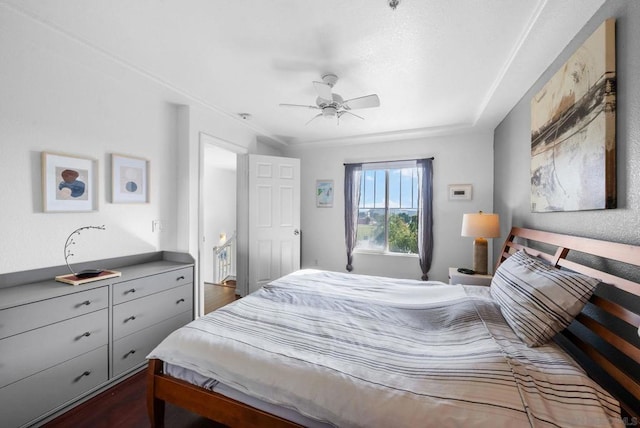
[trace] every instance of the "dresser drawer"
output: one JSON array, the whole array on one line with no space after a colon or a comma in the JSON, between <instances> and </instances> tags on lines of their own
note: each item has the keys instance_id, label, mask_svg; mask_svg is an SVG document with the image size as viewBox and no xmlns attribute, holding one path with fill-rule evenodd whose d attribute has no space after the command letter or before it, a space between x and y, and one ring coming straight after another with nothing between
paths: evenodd
<instances>
[{"instance_id":1,"label":"dresser drawer","mask_svg":"<svg viewBox=\"0 0 640 428\"><path fill-rule=\"evenodd\" d=\"M108 286L98 288L63 296L5 309L0 311L0 339L60 321L106 308L108 304Z\"/></svg>"},{"instance_id":2,"label":"dresser drawer","mask_svg":"<svg viewBox=\"0 0 640 428\"><path fill-rule=\"evenodd\" d=\"M184 326L192 320L192 313L190 310L181 314L139 331L114 342L113 351L113 371L112 376L116 376L129 370L146 361L146 356L170 333L180 327Z\"/></svg>"},{"instance_id":3,"label":"dresser drawer","mask_svg":"<svg viewBox=\"0 0 640 428\"><path fill-rule=\"evenodd\" d=\"M102 346L108 344L108 313L107 308L99 311L84 315L24 333L0 340L0 387L2 387L38 372Z\"/></svg>"},{"instance_id":4,"label":"dresser drawer","mask_svg":"<svg viewBox=\"0 0 640 428\"><path fill-rule=\"evenodd\" d=\"M193 282L193 268L189 267L154 275L148 276L133 280L116 283L113 287L113 303L117 304L132 300L152 294L178 286L191 283Z\"/></svg>"},{"instance_id":5,"label":"dresser drawer","mask_svg":"<svg viewBox=\"0 0 640 428\"><path fill-rule=\"evenodd\" d=\"M107 345L99 348L0 389L0 420L3 427L18 427L60 406L107 381L108 377L108 354Z\"/></svg>"},{"instance_id":6,"label":"dresser drawer","mask_svg":"<svg viewBox=\"0 0 640 428\"><path fill-rule=\"evenodd\" d=\"M143 298L123 303L115 306L113 310L113 338L116 340L166 319L177 315L188 310L192 310L192 300L193 288L192 284L187 284L182 286L151 295Z\"/></svg>"}]
</instances>

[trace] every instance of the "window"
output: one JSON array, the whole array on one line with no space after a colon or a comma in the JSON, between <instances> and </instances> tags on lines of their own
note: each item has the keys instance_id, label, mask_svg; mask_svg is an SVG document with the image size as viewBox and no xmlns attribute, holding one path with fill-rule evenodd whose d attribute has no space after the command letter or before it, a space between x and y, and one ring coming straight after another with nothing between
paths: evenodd
<instances>
[{"instance_id":1,"label":"window","mask_svg":"<svg viewBox=\"0 0 640 428\"><path fill-rule=\"evenodd\" d=\"M360 200L358 211L356 249L381 252L418 254L418 173L415 161L402 162L374 163L362 164L362 175L360 183Z\"/></svg>"}]
</instances>

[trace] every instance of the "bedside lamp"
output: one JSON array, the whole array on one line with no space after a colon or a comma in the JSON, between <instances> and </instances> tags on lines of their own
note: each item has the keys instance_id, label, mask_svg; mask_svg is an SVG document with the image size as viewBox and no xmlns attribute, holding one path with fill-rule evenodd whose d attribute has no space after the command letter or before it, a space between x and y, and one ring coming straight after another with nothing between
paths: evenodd
<instances>
[{"instance_id":1,"label":"bedside lamp","mask_svg":"<svg viewBox=\"0 0 640 428\"><path fill-rule=\"evenodd\" d=\"M461 236L470 237L474 237L473 250L473 270L479 274L487 274L488 259L487 254L487 248L488 244L486 238L494 238L500 236L499 223L499 214L485 213L481 211L477 213L464 214L463 217Z\"/></svg>"}]
</instances>

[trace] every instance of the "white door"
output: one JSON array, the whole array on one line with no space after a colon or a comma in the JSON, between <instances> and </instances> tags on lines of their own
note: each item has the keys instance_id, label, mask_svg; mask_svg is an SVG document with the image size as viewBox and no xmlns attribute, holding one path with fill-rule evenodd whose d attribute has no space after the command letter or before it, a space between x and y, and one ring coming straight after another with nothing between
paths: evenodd
<instances>
[{"instance_id":1,"label":"white door","mask_svg":"<svg viewBox=\"0 0 640 428\"><path fill-rule=\"evenodd\" d=\"M300 268L300 159L258 155L249 155L249 237L248 278L249 292L255 291L270 281L292 272Z\"/></svg>"}]
</instances>

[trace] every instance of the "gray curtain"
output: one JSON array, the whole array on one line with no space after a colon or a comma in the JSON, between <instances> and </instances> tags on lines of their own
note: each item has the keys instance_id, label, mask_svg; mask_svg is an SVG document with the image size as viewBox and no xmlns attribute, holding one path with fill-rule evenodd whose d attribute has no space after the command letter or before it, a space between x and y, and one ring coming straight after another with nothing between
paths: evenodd
<instances>
[{"instance_id":1,"label":"gray curtain","mask_svg":"<svg viewBox=\"0 0 640 428\"><path fill-rule=\"evenodd\" d=\"M419 261L422 272L422 280L428 280L428 273L431 267L433 248L433 215L432 211L433 189L432 183L433 175L433 159L419 159L417 163L419 191L418 202L418 245Z\"/></svg>"},{"instance_id":2,"label":"gray curtain","mask_svg":"<svg viewBox=\"0 0 640 428\"><path fill-rule=\"evenodd\" d=\"M345 164L345 177L344 184L345 206L345 240L347 256L347 261L346 270L350 272L353 270L352 261L352 256L353 250L356 245L360 192L362 169L362 164Z\"/></svg>"}]
</instances>

